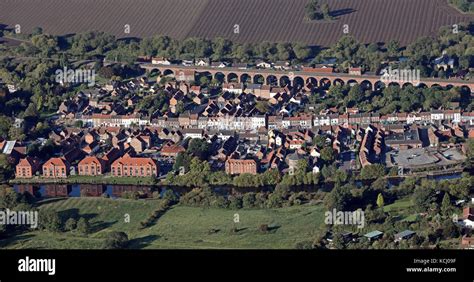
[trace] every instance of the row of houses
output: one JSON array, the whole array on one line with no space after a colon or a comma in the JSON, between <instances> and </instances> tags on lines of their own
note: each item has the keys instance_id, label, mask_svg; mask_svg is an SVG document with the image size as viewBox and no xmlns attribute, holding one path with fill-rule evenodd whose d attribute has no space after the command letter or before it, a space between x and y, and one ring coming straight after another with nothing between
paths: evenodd
<instances>
[{"instance_id":1,"label":"row of houses","mask_svg":"<svg viewBox=\"0 0 474 282\"><path fill-rule=\"evenodd\" d=\"M128 115L107 115L101 114L85 115L78 117L85 125L93 127L102 126L121 127L129 127L133 125L149 125L167 128L188 128L211 129L250 130L256 130L262 127L270 129L299 128L310 128L319 126L371 124L380 123L402 123L406 124L425 123L438 123L442 122L459 123L474 125L474 112L462 112L459 110L435 110L430 112L410 113L402 113L382 115L375 113L347 113L343 114L333 113L325 113L317 115L307 114L302 114L295 116L270 116L258 114L247 116L243 115L239 116L227 114L219 116L202 116L197 114L185 115L174 117L161 117L150 119L142 119L138 114Z\"/></svg>"},{"instance_id":2,"label":"row of houses","mask_svg":"<svg viewBox=\"0 0 474 282\"><path fill-rule=\"evenodd\" d=\"M16 178L33 178L37 173L41 174L44 178L65 178L72 174L84 176L97 176L102 175L107 172L110 172L110 175L116 177L125 177L129 176L140 177L151 177L158 176L159 171L159 167L153 159L142 157L133 157L127 154L112 161L106 157L101 158L96 156L87 156L77 163L77 169L72 167L69 161L63 157L55 157L51 158L41 165L38 159L31 157L27 157L20 160L16 167Z\"/></svg>"}]
</instances>

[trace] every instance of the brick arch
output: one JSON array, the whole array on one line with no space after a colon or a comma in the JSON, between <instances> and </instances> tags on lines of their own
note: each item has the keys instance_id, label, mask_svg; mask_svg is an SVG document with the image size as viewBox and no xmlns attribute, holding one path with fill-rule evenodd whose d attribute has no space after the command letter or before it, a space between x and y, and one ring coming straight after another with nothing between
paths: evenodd
<instances>
[{"instance_id":1,"label":"brick arch","mask_svg":"<svg viewBox=\"0 0 474 282\"><path fill-rule=\"evenodd\" d=\"M289 76L285 75L281 75L283 76L280 76L278 80L279 84L281 87L290 86L292 85L292 82Z\"/></svg>"},{"instance_id":2,"label":"brick arch","mask_svg":"<svg viewBox=\"0 0 474 282\"><path fill-rule=\"evenodd\" d=\"M255 74L252 79L253 83L256 84L266 84L266 79L264 75L260 74Z\"/></svg>"},{"instance_id":3,"label":"brick arch","mask_svg":"<svg viewBox=\"0 0 474 282\"><path fill-rule=\"evenodd\" d=\"M319 82L320 88L325 89L329 89L329 88L331 85L331 80L329 78L325 77L324 77L319 80Z\"/></svg>"},{"instance_id":4,"label":"brick arch","mask_svg":"<svg viewBox=\"0 0 474 282\"><path fill-rule=\"evenodd\" d=\"M331 83L335 86L338 85L343 86L345 85L345 81L343 79L339 78L335 78L333 81L333 83Z\"/></svg>"},{"instance_id":5,"label":"brick arch","mask_svg":"<svg viewBox=\"0 0 474 282\"><path fill-rule=\"evenodd\" d=\"M247 73L243 73L241 74L240 75L240 82L245 83L245 82L249 82L252 83L253 79L252 80L252 76Z\"/></svg>"},{"instance_id":6,"label":"brick arch","mask_svg":"<svg viewBox=\"0 0 474 282\"><path fill-rule=\"evenodd\" d=\"M299 85L302 87L306 86L305 85L305 80L300 76L295 76L293 79L292 85L294 86Z\"/></svg>"},{"instance_id":7,"label":"brick arch","mask_svg":"<svg viewBox=\"0 0 474 282\"><path fill-rule=\"evenodd\" d=\"M378 90L382 90L382 89L387 87L386 83L382 81L378 80L380 81L376 81L374 84L373 89L377 91Z\"/></svg>"},{"instance_id":8,"label":"brick arch","mask_svg":"<svg viewBox=\"0 0 474 282\"><path fill-rule=\"evenodd\" d=\"M270 74L265 77L265 81L267 85L278 85L279 80L278 76Z\"/></svg>"},{"instance_id":9,"label":"brick arch","mask_svg":"<svg viewBox=\"0 0 474 282\"><path fill-rule=\"evenodd\" d=\"M359 84L360 86L363 90L373 90L373 83L369 80L366 79L366 80L359 81L361 82Z\"/></svg>"},{"instance_id":10,"label":"brick arch","mask_svg":"<svg viewBox=\"0 0 474 282\"><path fill-rule=\"evenodd\" d=\"M212 74L214 79L215 79L221 82L222 83L226 83L227 81L227 77L225 73L221 72L216 71L218 72L213 72Z\"/></svg>"},{"instance_id":11,"label":"brick arch","mask_svg":"<svg viewBox=\"0 0 474 282\"><path fill-rule=\"evenodd\" d=\"M233 72L228 72L226 76L227 77L227 81L230 82L237 82L238 84L239 80L239 75L237 73Z\"/></svg>"},{"instance_id":12,"label":"brick arch","mask_svg":"<svg viewBox=\"0 0 474 282\"><path fill-rule=\"evenodd\" d=\"M170 75L175 76L175 70L174 70L170 68L167 68L163 70L162 75L164 76L168 76Z\"/></svg>"}]
</instances>

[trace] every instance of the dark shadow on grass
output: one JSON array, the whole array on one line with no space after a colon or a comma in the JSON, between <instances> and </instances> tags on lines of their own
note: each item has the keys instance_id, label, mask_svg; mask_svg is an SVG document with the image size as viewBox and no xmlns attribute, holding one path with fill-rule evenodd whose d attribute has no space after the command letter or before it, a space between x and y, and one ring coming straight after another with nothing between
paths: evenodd
<instances>
[{"instance_id":1,"label":"dark shadow on grass","mask_svg":"<svg viewBox=\"0 0 474 282\"><path fill-rule=\"evenodd\" d=\"M279 229L281 226L277 225L271 225L269 226L268 227L268 232L273 232Z\"/></svg>"},{"instance_id":2,"label":"dark shadow on grass","mask_svg":"<svg viewBox=\"0 0 474 282\"><path fill-rule=\"evenodd\" d=\"M75 208L70 208L72 209L63 210L58 212L58 214L62 221L65 222L70 218L74 218L74 219L78 220L80 216L79 211L79 209Z\"/></svg>"},{"instance_id":3,"label":"dark shadow on grass","mask_svg":"<svg viewBox=\"0 0 474 282\"><path fill-rule=\"evenodd\" d=\"M347 9L342 9L331 11L329 13L331 17L339 17L345 15L350 14L356 11L355 9L349 8L345 8Z\"/></svg>"},{"instance_id":4,"label":"dark shadow on grass","mask_svg":"<svg viewBox=\"0 0 474 282\"><path fill-rule=\"evenodd\" d=\"M111 222L97 222L93 224L91 224L91 233L94 233L108 228L112 226L118 222L119 221L115 221Z\"/></svg>"},{"instance_id":5,"label":"dark shadow on grass","mask_svg":"<svg viewBox=\"0 0 474 282\"><path fill-rule=\"evenodd\" d=\"M35 235L25 234L21 234L17 235L13 235L10 237L8 237L0 239L0 248L6 247L10 245L14 244L20 241L25 240L31 239Z\"/></svg>"},{"instance_id":6,"label":"dark shadow on grass","mask_svg":"<svg viewBox=\"0 0 474 282\"><path fill-rule=\"evenodd\" d=\"M244 231L250 228L246 227L243 227L241 228L236 228L236 232L238 233L239 232Z\"/></svg>"},{"instance_id":7,"label":"dark shadow on grass","mask_svg":"<svg viewBox=\"0 0 474 282\"><path fill-rule=\"evenodd\" d=\"M160 236L156 235L149 235L139 238L137 238L130 240L127 248L132 249L142 249L149 245L154 241L160 238Z\"/></svg>"}]
</instances>

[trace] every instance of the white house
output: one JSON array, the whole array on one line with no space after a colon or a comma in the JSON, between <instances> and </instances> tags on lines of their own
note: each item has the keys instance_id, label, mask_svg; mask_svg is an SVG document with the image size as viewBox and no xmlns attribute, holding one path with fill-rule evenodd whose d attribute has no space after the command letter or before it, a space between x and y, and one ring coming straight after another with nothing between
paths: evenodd
<instances>
[{"instance_id":1,"label":"white house","mask_svg":"<svg viewBox=\"0 0 474 282\"><path fill-rule=\"evenodd\" d=\"M223 86L223 92L229 92L239 94L243 93L243 90L244 88L242 83L224 83Z\"/></svg>"},{"instance_id":2,"label":"white house","mask_svg":"<svg viewBox=\"0 0 474 282\"><path fill-rule=\"evenodd\" d=\"M249 119L251 119L252 128L254 129L257 129L262 127L266 127L266 119L265 115L256 115L258 116L253 116Z\"/></svg>"},{"instance_id":3,"label":"white house","mask_svg":"<svg viewBox=\"0 0 474 282\"><path fill-rule=\"evenodd\" d=\"M163 65L171 65L171 62L167 59L163 57L153 57L152 60L152 64Z\"/></svg>"},{"instance_id":4,"label":"white house","mask_svg":"<svg viewBox=\"0 0 474 282\"><path fill-rule=\"evenodd\" d=\"M444 112L440 110L434 110L432 111L431 112L431 121L440 121L444 120Z\"/></svg>"},{"instance_id":5,"label":"white house","mask_svg":"<svg viewBox=\"0 0 474 282\"><path fill-rule=\"evenodd\" d=\"M203 58L205 59L198 59L195 63L196 66L206 67L210 65L210 60L207 58Z\"/></svg>"},{"instance_id":6,"label":"white house","mask_svg":"<svg viewBox=\"0 0 474 282\"><path fill-rule=\"evenodd\" d=\"M274 65L274 69L279 70L286 70L290 69L290 63L285 61L276 61Z\"/></svg>"},{"instance_id":7,"label":"white house","mask_svg":"<svg viewBox=\"0 0 474 282\"><path fill-rule=\"evenodd\" d=\"M212 62L211 65L212 68L224 68L228 66L228 64L224 62Z\"/></svg>"},{"instance_id":8,"label":"white house","mask_svg":"<svg viewBox=\"0 0 474 282\"><path fill-rule=\"evenodd\" d=\"M183 60L182 63L183 66L192 66L193 65L193 61L191 60Z\"/></svg>"},{"instance_id":9,"label":"white house","mask_svg":"<svg viewBox=\"0 0 474 282\"><path fill-rule=\"evenodd\" d=\"M316 147L313 147L310 152L310 154L312 157L316 157L318 158L320 157L320 153L317 149Z\"/></svg>"},{"instance_id":10,"label":"white house","mask_svg":"<svg viewBox=\"0 0 474 282\"><path fill-rule=\"evenodd\" d=\"M474 208L467 207L463 209L463 219L461 224L466 227L470 228L474 228Z\"/></svg>"},{"instance_id":11,"label":"white house","mask_svg":"<svg viewBox=\"0 0 474 282\"><path fill-rule=\"evenodd\" d=\"M312 169L312 173L315 174L319 173L320 172L320 168L316 165L314 165L314 167Z\"/></svg>"},{"instance_id":12,"label":"white house","mask_svg":"<svg viewBox=\"0 0 474 282\"><path fill-rule=\"evenodd\" d=\"M259 68L263 68L267 69L272 67L272 64L264 61L258 61L256 64L257 67Z\"/></svg>"},{"instance_id":13,"label":"white house","mask_svg":"<svg viewBox=\"0 0 474 282\"><path fill-rule=\"evenodd\" d=\"M17 87L15 85L11 84L7 84L7 87L10 93L13 93L17 91Z\"/></svg>"},{"instance_id":14,"label":"white house","mask_svg":"<svg viewBox=\"0 0 474 282\"><path fill-rule=\"evenodd\" d=\"M185 128L187 129L183 129L184 139L189 138L202 138L203 136L203 130L201 129L195 129Z\"/></svg>"},{"instance_id":15,"label":"white house","mask_svg":"<svg viewBox=\"0 0 474 282\"><path fill-rule=\"evenodd\" d=\"M437 58L433 61L433 63L439 71L441 69L445 71L450 68L451 69L455 68L454 67L454 59L450 57L444 52L443 51L443 55Z\"/></svg>"}]
</instances>

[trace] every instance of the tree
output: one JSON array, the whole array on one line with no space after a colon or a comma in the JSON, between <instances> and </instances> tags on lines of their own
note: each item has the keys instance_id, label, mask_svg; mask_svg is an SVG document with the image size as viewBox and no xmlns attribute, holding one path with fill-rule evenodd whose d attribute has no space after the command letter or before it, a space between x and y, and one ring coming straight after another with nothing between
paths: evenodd
<instances>
[{"instance_id":1,"label":"tree","mask_svg":"<svg viewBox=\"0 0 474 282\"><path fill-rule=\"evenodd\" d=\"M1 117L0 115L0 137L6 138L8 137L8 133L11 127L12 127L12 123L11 119L7 117L2 115Z\"/></svg>"},{"instance_id":2,"label":"tree","mask_svg":"<svg viewBox=\"0 0 474 282\"><path fill-rule=\"evenodd\" d=\"M331 14L330 13L329 5L326 3L325 3L321 5L321 11L322 15L325 20L331 20L332 18Z\"/></svg>"},{"instance_id":3,"label":"tree","mask_svg":"<svg viewBox=\"0 0 474 282\"><path fill-rule=\"evenodd\" d=\"M326 196L325 200L325 204L329 210L335 209L341 211L345 211L348 206L351 198L351 194L348 188L348 186L337 186Z\"/></svg>"},{"instance_id":4,"label":"tree","mask_svg":"<svg viewBox=\"0 0 474 282\"><path fill-rule=\"evenodd\" d=\"M56 211L48 210L47 210L40 212L39 223L40 228L45 229L49 231L55 232L59 232L61 229L61 225L62 223L60 218L57 212Z\"/></svg>"},{"instance_id":5,"label":"tree","mask_svg":"<svg viewBox=\"0 0 474 282\"><path fill-rule=\"evenodd\" d=\"M384 205L384 199L382 193L379 193L377 197L377 199L376 203L379 208L382 208Z\"/></svg>"},{"instance_id":6,"label":"tree","mask_svg":"<svg viewBox=\"0 0 474 282\"><path fill-rule=\"evenodd\" d=\"M77 221L73 218L70 218L66 221L64 229L67 231L72 231L76 229L77 225Z\"/></svg>"},{"instance_id":7,"label":"tree","mask_svg":"<svg viewBox=\"0 0 474 282\"><path fill-rule=\"evenodd\" d=\"M207 160L209 152L210 146L209 148L209 143L205 142L207 141L202 139L197 138L193 138L189 143L187 150L189 153L197 157L202 160Z\"/></svg>"},{"instance_id":8,"label":"tree","mask_svg":"<svg viewBox=\"0 0 474 282\"><path fill-rule=\"evenodd\" d=\"M165 200L166 200L171 204L172 204L176 203L179 199L178 196L171 190L169 189L165 191L162 198Z\"/></svg>"},{"instance_id":9,"label":"tree","mask_svg":"<svg viewBox=\"0 0 474 282\"><path fill-rule=\"evenodd\" d=\"M9 162L8 157L8 156L4 154L0 154L0 182L2 182L6 181L12 177L14 172L14 170L11 163Z\"/></svg>"},{"instance_id":10,"label":"tree","mask_svg":"<svg viewBox=\"0 0 474 282\"><path fill-rule=\"evenodd\" d=\"M474 159L474 139L470 138L472 139L468 139L466 143L467 147L467 155L472 159ZM1 128L0 131L1 133Z\"/></svg>"},{"instance_id":11,"label":"tree","mask_svg":"<svg viewBox=\"0 0 474 282\"><path fill-rule=\"evenodd\" d=\"M270 106L269 102L265 101L257 101L255 107L260 113L264 114L268 112L270 108Z\"/></svg>"},{"instance_id":12,"label":"tree","mask_svg":"<svg viewBox=\"0 0 474 282\"><path fill-rule=\"evenodd\" d=\"M206 76L202 76L201 78L200 76L199 82L201 86L204 86L210 83L208 82L210 81L208 77Z\"/></svg>"},{"instance_id":13,"label":"tree","mask_svg":"<svg viewBox=\"0 0 474 282\"><path fill-rule=\"evenodd\" d=\"M399 48L400 50L399 42L395 40L391 40L387 45L387 49L389 56L398 56Z\"/></svg>"},{"instance_id":14,"label":"tree","mask_svg":"<svg viewBox=\"0 0 474 282\"><path fill-rule=\"evenodd\" d=\"M256 195L254 192L244 193L242 200L242 204L243 208L253 208L255 205L256 199Z\"/></svg>"},{"instance_id":15,"label":"tree","mask_svg":"<svg viewBox=\"0 0 474 282\"><path fill-rule=\"evenodd\" d=\"M15 208L20 202L20 198L19 195L13 188L9 187L0 187L0 209L11 209Z\"/></svg>"},{"instance_id":16,"label":"tree","mask_svg":"<svg viewBox=\"0 0 474 282\"><path fill-rule=\"evenodd\" d=\"M445 192L442 202L441 207L441 211L443 216L448 217L450 216L452 212L452 208L453 208L451 204L451 200L448 192Z\"/></svg>"},{"instance_id":17,"label":"tree","mask_svg":"<svg viewBox=\"0 0 474 282\"><path fill-rule=\"evenodd\" d=\"M344 238L341 233L338 233L334 236L333 241L333 246L337 249L344 249L346 248Z\"/></svg>"},{"instance_id":18,"label":"tree","mask_svg":"<svg viewBox=\"0 0 474 282\"><path fill-rule=\"evenodd\" d=\"M351 107L353 106L362 100L363 96L363 92L361 87L358 83L350 88L347 98L348 100L349 101L347 106Z\"/></svg>"},{"instance_id":19,"label":"tree","mask_svg":"<svg viewBox=\"0 0 474 282\"><path fill-rule=\"evenodd\" d=\"M108 234L106 239L104 243L104 248L107 249L120 249L124 248L128 245L129 241L128 236L125 232L121 232L113 231Z\"/></svg>"},{"instance_id":20,"label":"tree","mask_svg":"<svg viewBox=\"0 0 474 282\"><path fill-rule=\"evenodd\" d=\"M185 110L185 106L183 102L184 101L178 101L177 106L176 104L175 112L176 114L180 114L184 112Z\"/></svg>"},{"instance_id":21,"label":"tree","mask_svg":"<svg viewBox=\"0 0 474 282\"><path fill-rule=\"evenodd\" d=\"M436 196L434 190L429 187L417 186L414 191L412 198L413 203L416 209L421 212L422 211L427 211L431 204L432 203L436 200Z\"/></svg>"},{"instance_id":22,"label":"tree","mask_svg":"<svg viewBox=\"0 0 474 282\"><path fill-rule=\"evenodd\" d=\"M371 165L367 165L363 167L360 173L359 177L363 180L370 179L374 179L383 177L385 174L385 168L383 165L379 164L373 164Z\"/></svg>"},{"instance_id":23,"label":"tree","mask_svg":"<svg viewBox=\"0 0 474 282\"><path fill-rule=\"evenodd\" d=\"M318 135L313 138L313 145L314 145L319 148L323 148L326 142L326 136L324 135Z\"/></svg>"},{"instance_id":24,"label":"tree","mask_svg":"<svg viewBox=\"0 0 474 282\"><path fill-rule=\"evenodd\" d=\"M35 104L34 103L30 103L24 113L24 118L37 118L38 114L37 108Z\"/></svg>"},{"instance_id":25,"label":"tree","mask_svg":"<svg viewBox=\"0 0 474 282\"><path fill-rule=\"evenodd\" d=\"M332 147L325 147L321 150L320 155L321 153L321 159L329 163L332 163L334 160L335 156L334 149L333 151Z\"/></svg>"},{"instance_id":26,"label":"tree","mask_svg":"<svg viewBox=\"0 0 474 282\"><path fill-rule=\"evenodd\" d=\"M442 229L442 233L444 238L447 239L455 238L455 237L459 236L459 232L458 228L455 224L451 219L448 219L444 221L441 227Z\"/></svg>"},{"instance_id":27,"label":"tree","mask_svg":"<svg viewBox=\"0 0 474 282\"><path fill-rule=\"evenodd\" d=\"M40 27L34 27L32 30L31 35L33 36L43 34L43 29Z\"/></svg>"},{"instance_id":28,"label":"tree","mask_svg":"<svg viewBox=\"0 0 474 282\"><path fill-rule=\"evenodd\" d=\"M89 234L91 230L90 229L90 224L88 220L86 218L82 217L78 220L77 225L77 231L82 234L85 235Z\"/></svg>"},{"instance_id":29,"label":"tree","mask_svg":"<svg viewBox=\"0 0 474 282\"><path fill-rule=\"evenodd\" d=\"M293 50L297 59L301 61L304 61L310 57L311 53L311 49L305 44L298 42L293 45Z\"/></svg>"},{"instance_id":30,"label":"tree","mask_svg":"<svg viewBox=\"0 0 474 282\"><path fill-rule=\"evenodd\" d=\"M321 7L318 0L310 0L305 6L305 18L308 20L318 20L322 19L324 15L322 14Z\"/></svg>"}]
</instances>

